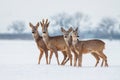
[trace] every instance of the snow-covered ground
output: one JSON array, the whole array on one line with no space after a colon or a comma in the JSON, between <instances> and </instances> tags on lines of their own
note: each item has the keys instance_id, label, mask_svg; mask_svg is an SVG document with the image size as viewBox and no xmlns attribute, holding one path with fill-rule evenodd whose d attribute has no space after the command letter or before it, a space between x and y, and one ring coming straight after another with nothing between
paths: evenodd
<instances>
[{"instance_id":1,"label":"snow-covered ground","mask_svg":"<svg viewBox=\"0 0 120 80\"><path fill-rule=\"evenodd\" d=\"M103 40L106 44L106 48L104 51L108 58L108 62L109 66L108 68L104 67L101 68L100 66L101 60L100 62L98 66L99 67L94 67L95 63L95 59L91 54L87 54L83 56L83 67L81 68L77 67L69 66L69 62L64 66L58 66L54 54L50 65L46 65L45 62L45 57L44 55L39 66L37 63L39 54L39 51L34 41L14 40L0 40L0 80L120 80L120 41L114 40L115 41ZM62 61L63 57L63 56L60 51L59 54L59 60Z\"/></svg>"}]
</instances>

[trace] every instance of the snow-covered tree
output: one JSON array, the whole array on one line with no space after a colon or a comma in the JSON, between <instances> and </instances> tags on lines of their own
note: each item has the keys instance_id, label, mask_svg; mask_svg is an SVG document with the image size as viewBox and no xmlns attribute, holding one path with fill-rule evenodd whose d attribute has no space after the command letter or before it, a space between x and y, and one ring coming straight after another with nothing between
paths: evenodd
<instances>
[{"instance_id":1,"label":"snow-covered tree","mask_svg":"<svg viewBox=\"0 0 120 80\"><path fill-rule=\"evenodd\" d=\"M106 17L108 18L103 18L98 25L98 27L96 31L96 33L97 33L99 34L95 34L97 35L100 34L99 35L110 38L111 40L112 38L115 33L116 24L119 22L114 18L110 18Z\"/></svg>"},{"instance_id":2,"label":"snow-covered tree","mask_svg":"<svg viewBox=\"0 0 120 80\"><path fill-rule=\"evenodd\" d=\"M13 23L9 26L8 27L8 31L15 33L21 33L25 31L25 23L22 21L16 21L12 22Z\"/></svg>"}]
</instances>

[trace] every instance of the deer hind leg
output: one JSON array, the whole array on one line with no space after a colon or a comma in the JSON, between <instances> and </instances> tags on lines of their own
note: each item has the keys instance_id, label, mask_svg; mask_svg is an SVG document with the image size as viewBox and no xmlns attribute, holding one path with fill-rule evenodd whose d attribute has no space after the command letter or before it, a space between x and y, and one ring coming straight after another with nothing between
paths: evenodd
<instances>
[{"instance_id":1,"label":"deer hind leg","mask_svg":"<svg viewBox=\"0 0 120 80\"><path fill-rule=\"evenodd\" d=\"M46 64L48 64L48 50L45 50L45 54L46 60Z\"/></svg>"},{"instance_id":2,"label":"deer hind leg","mask_svg":"<svg viewBox=\"0 0 120 80\"><path fill-rule=\"evenodd\" d=\"M94 52L90 53L95 57L96 61L95 68L98 64L100 59L99 55L98 55Z\"/></svg>"},{"instance_id":3,"label":"deer hind leg","mask_svg":"<svg viewBox=\"0 0 120 80\"><path fill-rule=\"evenodd\" d=\"M64 58L62 61L61 65L66 65L64 64L68 61L69 57L66 61L67 55L65 51L62 51Z\"/></svg>"},{"instance_id":4,"label":"deer hind leg","mask_svg":"<svg viewBox=\"0 0 120 80\"><path fill-rule=\"evenodd\" d=\"M105 67L108 67L107 58L107 56L103 53L102 53L105 57Z\"/></svg>"},{"instance_id":5,"label":"deer hind leg","mask_svg":"<svg viewBox=\"0 0 120 80\"><path fill-rule=\"evenodd\" d=\"M104 59L102 61L101 68L103 65L105 61L105 67L108 67L107 59L106 55L102 52L98 52L101 54L99 54L102 59Z\"/></svg>"},{"instance_id":6,"label":"deer hind leg","mask_svg":"<svg viewBox=\"0 0 120 80\"><path fill-rule=\"evenodd\" d=\"M49 61L49 65L51 63L51 59L53 55L53 51L50 51Z\"/></svg>"},{"instance_id":7,"label":"deer hind leg","mask_svg":"<svg viewBox=\"0 0 120 80\"><path fill-rule=\"evenodd\" d=\"M38 64L40 64L41 59L43 55L43 50L40 50L40 54L38 60Z\"/></svg>"}]
</instances>

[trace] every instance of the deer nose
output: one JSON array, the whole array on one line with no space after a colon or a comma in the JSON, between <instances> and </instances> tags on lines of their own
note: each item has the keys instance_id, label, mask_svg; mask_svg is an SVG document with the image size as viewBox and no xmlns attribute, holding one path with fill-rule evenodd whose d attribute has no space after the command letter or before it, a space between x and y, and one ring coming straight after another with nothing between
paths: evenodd
<instances>
[{"instance_id":1,"label":"deer nose","mask_svg":"<svg viewBox=\"0 0 120 80\"><path fill-rule=\"evenodd\" d=\"M33 30L32 33L35 33Z\"/></svg>"},{"instance_id":2,"label":"deer nose","mask_svg":"<svg viewBox=\"0 0 120 80\"><path fill-rule=\"evenodd\" d=\"M77 37L79 37L78 35Z\"/></svg>"},{"instance_id":3,"label":"deer nose","mask_svg":"<svg viewBox=\"0 0 120 80\"><path fill-rule=\"evenodd\" d=\"M42 32L45 33L47 32Z\"/></svg>"},{"instance_id":4,"label":"deer nose","mask_svg":"<svg viewBox=\"0 0 120 80\"><path fill-rule=\"evenodd\" d=\"M67 36L63 36L66 38L67 38Z\"/></svg>"}]
</instances>

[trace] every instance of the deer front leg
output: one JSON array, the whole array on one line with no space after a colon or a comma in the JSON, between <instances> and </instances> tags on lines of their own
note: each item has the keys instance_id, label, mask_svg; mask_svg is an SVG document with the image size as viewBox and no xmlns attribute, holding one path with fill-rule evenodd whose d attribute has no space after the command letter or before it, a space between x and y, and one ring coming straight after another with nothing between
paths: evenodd
<instances>
[{"instance_id":1,"label":"deer front leg","mask_svg":"<svg viewBox=\"0 0 120 80\"><path fill-rule=\"evenodd\" d=\"M62 51L64 58L62 61L61 65L65 65L65 61L67 57L67 55L65 51Z\"/></svg>"},{"instance_id":2,"label":"deer front leg","mask_svg":"<svg viewBox=\"0 0 120 80\"><path fill-rule=\"evenodd\" d=\"M73 48L72 51L74 54L74 66L76 66L78 55Z\"/></svg>"},{"instance_id":3,"label":"deer front leg","mask_svg":"<svg viewBox=\"0 0 120 80\"><path fill-rule=\"evenodd\" d=\"M69 58L67 58L64 62L63 66L64 65L69 61Z\"/></svg>"},{"instance_id":4,"label":"deer front leg","mask_svg":"<svg viewBox=\"0 0 120 80\"><path fill-rule=\"evenodd\" d=\"M64 55L65 53L65 59L63 63L64 66L69 60L69 57L67 57L67 52L65 51Z\"/></svg>"},{"instance_id":5,"label":"deer front leg","mask_svg":"<svg viewBox=\"0 0 120 80\"><path fill-rule=\"evenodd\" d=\"M68 52L68 56L70 60L70 66L72 66L72 55L70 50L68 50L67 54Z\"/></svg>"},{"instance_id":6,"label":"deer front leg","mask_svg":"<svg viewBox=\"0 0 120 80\"><path fill-rule=\"evenodd\" d=\"M83 53L79 52L78 59L78 67L82 67L82 54Z\"/></svg>"},{"instance_id":7,"label":"deer front leg","mask_svg":"<svg viewBox=\"0 0 120 80\"><path fill-rule=\"evenodd\" d=\"M58 57L58 53L56 47L52 46L51 48L52 50L55 54L57 61L58 65L60 65Z\"/></svg>"},{"instance_id":8,"label":"deer front leg","mask_svg":"<svg viewBox=\"0 0 120 80\"><path fill-rule=\"evenodd\" d=\"M46 60L46 64L48 64L48 50L45 50L45 54Z\"/></svg>"},{"instance_id":9,"label":"deer front leg","mask_svg":"<svg viewBox=\"0 0 120 80\"><path fill-rule=\"evenodd\" d=\"M57 50L54 50L55 55L57 60L58 65L60 65L59 59L58 58L58 54Z\"/></svg>"},{"instance_id":10,"label":"deer front leg","mask_svg":"<svg viewBox=\"0 0 120 80\"><path fill-rule=\"evenodd\" d=\"M38 60L38 64L40 64L41 59L43 55L43 50L40 50L40 54Z\"/></svg>"},{"instance_id":11,"label":"deer front leg","mask_svg":"<svg viewBox=\"0 0 120 80\"><path fill-rule=\"evenodd\" d=\"M51 63L51 59L53 55L53 51L51 49L50 51L49 61L49 65Z\"/></svg>"},{"instance_id":12,"label":"deer front leg","mask_svg":"<svg viewBox=\"0 0 120 80\"><path fill-rule=\"evenodd\" d=\"M78 55L76 54L74 54L74 66L76 66L77 62Z\"/></svg>"}]
</instances>

